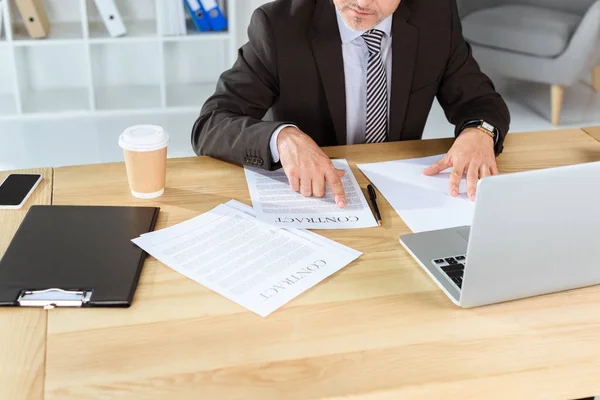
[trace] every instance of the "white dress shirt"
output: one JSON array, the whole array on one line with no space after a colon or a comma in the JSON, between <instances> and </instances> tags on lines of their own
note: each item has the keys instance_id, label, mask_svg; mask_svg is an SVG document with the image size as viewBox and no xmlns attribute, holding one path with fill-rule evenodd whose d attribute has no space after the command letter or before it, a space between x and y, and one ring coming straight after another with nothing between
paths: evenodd
<instances>
[{"instance_id":1,"label":"white dress shirt","mask_svg":"<svg viewBox=\"0 0 600 400\"><path fill-rule=\"evenodd\" d=\"M367 92L367 70L369 53L367 45L361 35L366 31L358 31L352 30L346 26L340 13L336 8L338 26L342 43L342 51L345 77L347 144L358 144L365 143ZM374 29L382 30L385 34L382 40L381 55L386 67L388 91L388 127L389 125L392 73L392 43L391 32L393 16L389 16L377 25ZM277 147L277 138L283 128L295 125L282 125L276 129L271 138L270 145L274 163L279 161L279 155Z\"/></svg>"}]
</instances>

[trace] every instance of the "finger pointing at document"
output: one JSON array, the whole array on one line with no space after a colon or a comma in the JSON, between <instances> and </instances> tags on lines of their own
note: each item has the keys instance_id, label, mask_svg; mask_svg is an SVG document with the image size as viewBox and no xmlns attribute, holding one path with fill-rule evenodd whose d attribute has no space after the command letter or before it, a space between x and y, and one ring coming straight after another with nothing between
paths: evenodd
<instances>
[{"instance_id":1,"label":"finger pointing at document","mask_svg":"<svg viewBox=\"0 0 600 400\"><path fill-rule=\"evenodd\" d=\"M277 148L279 152L282 166L289 181L291 189L307 197L312 196L320 198L325 196L327 186L329 186L334 196L336 204L339 208L344 208L346 204L346 198L341 179L344 175L344 171L336 169L330 159L310 137L295 127L286 127L280 133L277 139Z\"/></svg>"}]
</instances>

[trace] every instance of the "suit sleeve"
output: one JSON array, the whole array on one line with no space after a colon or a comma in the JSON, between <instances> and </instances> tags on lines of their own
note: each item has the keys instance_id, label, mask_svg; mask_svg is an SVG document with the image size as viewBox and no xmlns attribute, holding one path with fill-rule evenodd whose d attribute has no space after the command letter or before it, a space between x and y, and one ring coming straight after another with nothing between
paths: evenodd
<instances>
[{"instance_id":1,"label":"suit sleeve","mask_svg":"<svg viewBox=\"0 0 600 400\"><path fill-rule=\"evenodd\" d=\"M496 127L499 131L499 138L496 145L496 153L499 154L502 150L505 137L509 129L510 119L509 111L503 99L495 90L493 83L480 69L472 54L471 46L467 43L462 34L462 28L457 7L456 0L449 0L451 9L451 48L448 61L437 96L449 122L456 126L455 135L459 135L464 124L472 120L485 120Z\"/></svg>"},{"instance_id":2,"label":"suit sleeve","mask_svg":"<svg viewBox=\"0 0 600 400\"><path fill-rule=\"evenodd\" d=\"M248 30L249 41L238 51L238 57L233 67L221 75L218 81L215 93L206 101L192 129L192 145L196 154L209 156L237 164L256 166L271 170L274 166L270 148L270 140L274 131L285 122L267 122L261 120L275 102L279 94L277 65L273 33L266 14L260 7L254 12Z\"/></svg>"}]
</instances>

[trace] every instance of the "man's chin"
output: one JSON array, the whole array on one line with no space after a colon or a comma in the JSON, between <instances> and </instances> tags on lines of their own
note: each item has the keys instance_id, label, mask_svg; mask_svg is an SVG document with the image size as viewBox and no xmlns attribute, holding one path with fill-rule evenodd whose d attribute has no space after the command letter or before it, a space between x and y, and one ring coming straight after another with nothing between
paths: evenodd
<instances>
[{"instance_id":1,"label":"man's chin","mask_svg":"<svg viewBox=\"0 0 600 400\"><path fill-rule=\"evenodd\" d=\"M348 28L354 31L359 31L361 32L369 30L375 27L378 23L375 18L364 18L352 16L346 16L343 18L345 23Z\"/></svg>"}]
</instances>

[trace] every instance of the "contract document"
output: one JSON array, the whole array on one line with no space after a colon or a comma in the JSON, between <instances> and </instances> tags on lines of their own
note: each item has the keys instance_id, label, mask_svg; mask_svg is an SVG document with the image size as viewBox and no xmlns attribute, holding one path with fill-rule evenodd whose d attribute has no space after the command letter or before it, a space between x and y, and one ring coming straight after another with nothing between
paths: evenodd
<instances>
[{"instance_id":1,"label":"contract document","mask_svg":"<svg viewBox=\"0 0 600 400\"><path fill-rule=\"evenodd\" d=\"M441 159L445 155L439 155L431 157L356 165L377 188L414 233L468 225L472 224L475 206L474 202L469 199L466 193L466 181L462 178L459 189L459 196L455 199L449 195L449 183L451 168L435 176L427 176L423 174L423 170Z\"/></svg>"},{"instance_id":2,"label":"contract document","mask_svg":"<svg viewBox=\"0 0 600 400\"><path fill-rule=\"evenodd\" d=\"M361 190L346 160L332 160L334 166L338 169L345 171L345 175L341 179L345 191L347 204L345 208L337 207L334 196L331 190L328 186L324 198L305 197L301 194L291 190L288 179L283 169L275 171L268 171L252 167L245 167L245 172L253 206L258 219L279 227L292 228L321 229L342 229L376 227L377 223Z\"/></svg>"},{"instance_id":3,"label":"contract document","mask_svg":"<svg viewBox=\"0 0 600 400\"><path fill-rule=\"evenodd\" d=\"M341 269L359 257L362 253L305 230L290 230L278 228L256 219L251 208L238 202L229 202L195 218L171 227L142 235L132 241L161 262L178 272L261 316L265 317L305 291Z\"/></svg>"}]
</instances>

